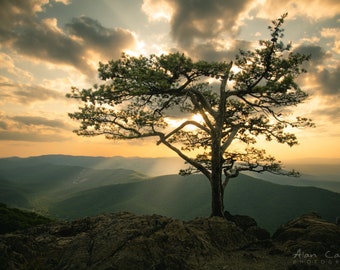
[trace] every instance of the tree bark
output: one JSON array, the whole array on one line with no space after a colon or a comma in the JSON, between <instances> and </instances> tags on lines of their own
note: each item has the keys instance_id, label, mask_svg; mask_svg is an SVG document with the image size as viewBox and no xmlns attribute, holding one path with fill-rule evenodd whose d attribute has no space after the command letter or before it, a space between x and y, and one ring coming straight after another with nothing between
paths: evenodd
<instances>
[{"instance_id":1,"label":"tree bark","mask_svg":"<svg viewBox=\"0 0 340 270\"><path fill-rule=\"evenodd\" d=\"M222 157L221 153L220 140L218 135L213 141L212 144L212 164L211 179L210 179L212 196L211 201L212 199L212 211L211 216L217 216L224 217L224 211L223 194L224 196L222 181Z\"/></svg>"},{"instance_id":2,"label":"tree bark","mask_svg":"<svg viewBox=\"0 0 340 270\"><path fill-rule=\"evenodd\" d=\"M211 216L215 216L224 217L224 205L223 196L224 194L222 186L220 179L216 178L212 178L211 181L212 201L212 209Z\"/></svg>"}]
</instances>

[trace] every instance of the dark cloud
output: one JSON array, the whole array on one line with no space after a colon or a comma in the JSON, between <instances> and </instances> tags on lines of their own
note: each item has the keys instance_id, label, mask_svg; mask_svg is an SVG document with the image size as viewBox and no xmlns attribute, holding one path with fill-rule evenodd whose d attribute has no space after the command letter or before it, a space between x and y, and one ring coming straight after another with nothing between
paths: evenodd
<instances>
[{"instance_id":1,"label":"dark cloud","mask_svg":"<svg viewBox=\"0 0 340 270\"><path fill-rule=\"evenodd\" d=\"M64 121L53 119L53 120L38 116L16 116L8 118L16 122L20 125L33 126L42 126L50 128L58 128L67 129L68 125L63 122Z\"/></svg>"},{"instance_id":2,"label":"dark cloud","mask_svg":"<svg viewBox=\"0 0 340 270\"><path fill-rule=\"evenodd\" d=\"M308 64L311 68L312 67L322 64L326 59L330 57L330 55L326 53L322 47L315 45L302 45L300 46L294 50L294 52L299 53L306 55L310 55L312 57L311 58Z\"/></svg>"},{"instance_id":3,"label":"dark cloud","mask_svg":"<svg viewBox=\"0 0 340 270\"><path fill-rule=\"evenodd\" d=\"M84 58L86 50L79 42L70 38L62 32L58 31L49 24L47 22L38 22L31 25L30 27L24 26L17 28L17 37L13 44L15 48L22 53L35 58L51 62L57 64L64 64L73 66L88 74L93 70L89 67Z\"/></svg>"},{"instance_id":4,"label":"dark cloud","mask_svg":"<svg viewBox=\"0 0 340 270\"><path fill-rule=\"evenodd\" d=\"M74 67L88 75L93 75L96 73L95 69L89 65L87 59L89 51L95 51L101 55L105 56L105 59L120 56L122 50L135 46L135 39L132 33L126 30L115 28L105 28L99 22L87 17L82 17L74 19L66 27L68 31L64 31L58 25L56 19L39 19L36 14L46 2L42 0L20 1L0 0L1 11L0 12L0 41L5 45L27 56L52 63L69 65Z\"/></svg>"},{"instance_id":5,"label":"dark cloud","mask_svg":"<svg viewBox=\"0 0 340 270\"><path fill-rule=\"evenodd\" d=\"M34 19L34 15L41 1L34 0L30 1L23 1L25 0L20 1L16 0L17 1L9 0L0 0L0 7L1 5L0 14L0 42L5 43L11 42L14 38L15 39L17 35L15 31L15 28L21 25L31 25Z\"/></svg>"},{"instance_id":6,"label":"dark cloud","mask_svg":"<svg viewBox=\"0 0 340 270\"><path fill-rule=\"evenodd\" d=\"M323 67L327 62L332 56L331 54L326 52L322 47L315 45L304 45L297 48L294 52L296 52L311 56L310 60L305 66L309 73L316 81L320 85L317 91L324 95L336 95L340 94L340 65L333 69Z\"/></svg>"},{"instance_id":7,"label":"dark cloud","mask_svg":"<svg viewBox=\"0 0 340 270\"><path fill-rule=\"evenodd\" d=\"M9 103L12 102L24 104L30 104L34 102L39 102L46 101L52 99L65 99L64 95L54 90L39 86L35 85L30 85L11 83L5 82L1 83L0 81L0 103L3 102Z\"/></svg>"},{"instance_id":8,"label":"dark cloud","mask_svg":"<svg viewBox=\"0 0 340 270\"><path fill-rule=\"evenodd\" d=\"M326 95L340 95L340 66L336 67L338 68L332 70L326 69L324 69L316 74L316 78L319 83L321 86L321 92Z\"/></svg>"},{"instance_id":9,"label":"dark cloud","mask_svg":"<svg viewBox=\"0 0 340 270\"><path fill-rule=\"evenodd\" d=\"M34 1L21 1L1 0L0 24L0 39L11 48L30 57L58 64L65 64L74 66L79 69L88 74L91 72L91 69L83 58L85 50L77 41L70 38L61 31L58 31L57 25L53 25L53 20L38 20L36 13L46 1L32 0Z\"/></svg>"},{"instance_id":10,"label":"dark cloud","mask_svg":"<svg viewBox=\"0 0 340 270\"><path fill-rule=\"evenodd\" d=\"M230 61L235 59L236 54L238 54L240 49L246 50L250 49L251 42L239 40L235 40L228 49L226 49L218 50L219 45L212 42L207 43L203 44L198 44L194 46L189 50L187 52L190 56L196 59L199 59L209 61Z\"/></svg>"},{"instance_id":11,"label":"dark cloud","mask_svg":"<svg viewBox=\"0 0 340 270\"><path fill-rule=\"evenodd\" d=\"M128 47L130 48L135 46L136 42L134 37L131 32L120 28L106 28L101 25L98 21L85 16L78 18L74 18L71 23L67 24L66 28L69 33L78 37L84 40L87 45L101 54L109 58L115 58L120 56L123 49Z\"/></svg>"},{"instance_id":12,"label":"dark cloud","mask_svg":"<svg viewBox=\"0 0 340 270\"><path fill-rule=\"evenodd\" d=\"M205 39L209 39L217 37L222 33L226 32L230 34L235 34L237 31L237 22L240 14L251 1L249 0L231 0L227 1L223 0L213 0L209 1L203 0L167 0L174 9L174 13L171 22L171 33L173 37L179 44L182 48L190 47L194 41L195 38Z\"/></svg>"}]
</instances>

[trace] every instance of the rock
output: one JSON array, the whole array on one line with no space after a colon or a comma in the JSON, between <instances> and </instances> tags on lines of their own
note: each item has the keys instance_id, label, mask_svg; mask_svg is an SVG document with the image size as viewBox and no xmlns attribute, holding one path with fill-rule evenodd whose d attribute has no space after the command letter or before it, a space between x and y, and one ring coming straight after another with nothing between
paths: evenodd
<instances>
[{"instance_id":1,"label":"rock","mask_svg":"<svg viewBox=\"0 0 340 270\"><path fill-rule=\"evenodd\" d=\"M236 225L244 230L246 230L250 227L255 226L257 226L257 222L252 218L248 216L242 215L232 215L227 211L225 211L225 218L230 221L234 222Z\"/></svg>"},{"instance_id":2,"label":"rock","mask_svg":"<svg viewBox=\"0 0 340 270\"><path fill-rule=\"evenodd\" d=\"M300 264L294 264L290 266L289 266L287 270L319 270L319 267L315 266L316 265Z\"/></svg>"},{"instance_id":3,"label":"rock","mask_svg":"<svg viewBox=\"0 0 340 270\"><path fill-rule=\"evenodd\" d=\"M292 269L305 269L304 266L293 266L293 258L284 252L285 245L292 242L291 237L288 231L295 226L304 227L305 233L298 234L303 244L313 240L313 232L310 227L319 224L317 228L328 235L334 228L330 224L314 217L303 217L298 221L287 224L279 229L273 242L271 239L259 240L267 237L265 232L260 230L257 226L251 226L244 230L239 227L234 223L222 218L197 218L191 221L183 221L157 215L146 215L140 216L125 212L111 214L106 214L81 219L70 222L56 222L13 233L0 236L0 269L12 270L29 269L64 269L70 270L77 269L102 270L106 269L119 270L131 269L148 270L213 270L217 269L240 270L252 269L256 270L269 269L286 270L290 267L301 267ZM319 269L333 269L335 265L321 265ZM320 240L322 235L318 235L315 239Z\"/></svg>"},{"instance_id":4,"label":"rock","mask_svg":"<svg viewBox=\"0 0 340 270\"><path fill-rule=\"evenodd\" d=\"M252 226L248 228L247 228L245 232L255 237L256 239L261 240L266 240L271 238L270 233L266 230L257 226Z\"/></svg>"},{"instance_id":5,"label":"rock","mask_svg":"<svg viewBox=\"0 0 340 270\"><path fill-rule=\"evenodd\" d=\"M231 214L227 211L224 212L226 219L234 223L248 234L255 237L255 238L259 240L263 240L270 239L270 233L266 230L263 228L257 226L257 222L252 218L248 216L242 215L233 215Z\"/></svg>"},{"instance_id":6,"label":"rock","mask_svg":"<svg viewBox=\"0 0 340 270\"><path fill-rule=\"evenodd\" d=\"M323 254L327 251L335 252L339 252L340 248L340 227L335 224L322 220L320 216L315 213L310 213L293 220L281 226L273 235L273 240L281 245L286 251L288 253L296 252L297 250L301 250L306 253L313 254Z\"/></svg>"},{"instance_id":7,"label":"rock","mask_svg":"<svg viewBox=\"0 0 340 270\"><path fill-rule=\"evenodd\" d=\"M27 269L32 267L50 269L192 269L196 266L218 258L224 253L239 249L249 244L249 239L238 227L222 218L196 219L190 222L186 222L156 215L150 216L137 216L130 213L118 213L86 218L68 223L58 223L48 226L41 226L18 234L1 236L0 241L1 262L7 261L7 269Z\"/></svg>"}]
</instances>

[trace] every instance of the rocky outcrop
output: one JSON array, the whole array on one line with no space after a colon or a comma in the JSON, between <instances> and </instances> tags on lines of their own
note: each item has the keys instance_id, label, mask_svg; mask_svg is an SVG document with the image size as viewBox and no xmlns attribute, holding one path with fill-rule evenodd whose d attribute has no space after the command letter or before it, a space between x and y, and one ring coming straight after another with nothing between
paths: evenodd
<instances>
[{"instance_id":1,"label":"rocky outcrop","mask_svg":"<svg viewBox=\"0 0 340 270\"><path fill-rule=\"evenodd\" d=\"M0 269L28 269L88 269L104 270L145 269L151 270L222 269L240 270L251 269L306 269L293 267L304 267L294 265L292 255L282 251L292 238L292 234L288 233L289 228L293 228L299 221L287 224L278 230L273 241L269 239L261 241L247 231L251 228L258 228L254 225L242 229L235 223L222 218L199 218L186 222L157 215L146 216L139 216L125 212L113 214L108 214L85 218L69 222L60 222L39 226L28 230L0 236ZM317 222L317 218L305 219L306 234L311 235L308 224ZM299 238L312 240L301 233ZM333 269L326 266L320 265L320 269ZM321 223L328 228L334 228L330 225ZM318 236L315 240L322 241Z\"/></svg>"},{"instance_id":2,"label":"rocky outcrop","mask_svg":"<svg viewBox=\"0 0 340 270\"><path fill-rule=\"evenodd\" d=\"M2 263L6 262L8 269L27 269L31 267L44 266L48 269L191 269L195 266L204 265L209 261L217 259L224 253L243 248L250 243L250 239L236 226L232 223L220 218L196 219L190 222L185 222L157 215L149 216L137 216L130 213L117 213L85 218L68 223L58 223L48 226L42 226L23 232L2 237L0 249L2 256Z\"/></svg>"},{"instance_id":3,"label":"rocky outcrop","mask_svg":"<svg viewBox=\"0 0 340 270\"><path fill-rule=\"evenodd\" d=\"M325 254L328 250L329 254L338 254L339 266L340 268L340 226L323 220L317 213L310 213L293 220L281 226L273 235L273 240L279 244L285 253L291 254L299 250L304 252L306 254Z\"/></svg>"},{"instance_id":4,"label":"rocky outcrop","mask_svg":"<svg viewBox=\"0 0 340 270\"><path fill-rule=\"evenodd\" d=\"M242 215L233 215L227 211L224 212L224 213L227 220L233 222L246 233L255 237L256 239L261 240L265 240L270 238L270 233L266 230L263 228L259 227L256 221L252 218L248 216Z\"/></svg>"}]
</instances>

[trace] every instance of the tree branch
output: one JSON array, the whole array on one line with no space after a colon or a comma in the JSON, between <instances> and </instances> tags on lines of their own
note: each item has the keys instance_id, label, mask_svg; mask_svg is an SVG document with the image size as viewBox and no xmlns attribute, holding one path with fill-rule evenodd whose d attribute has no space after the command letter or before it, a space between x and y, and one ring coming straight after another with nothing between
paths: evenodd
<instances>
[{"instance_id":1,"label":"tree branch","mask_svg":"<svg viewBox=\"0 0 340 270\"><path fill-rule=\"evenodd\" d=\"M240 130L239 129L238 127L234 127L231 132L231 133L226 141L222 144L221 149L221 150L223 154L230 145L234 139L234 137L238 134L236 133Z\"/></svg>"},{"instance_id":2,"label":"tree branch","mask_svg":"<svg viewBox=\"0 0 340 270\"><path fill-rule=\"evenodd\" d=\"M166 135L164 137L165 141L167 139L179 131L184 128L188 125L194 125L204 131L208 133L209 135L210 131L210 130L204 126L195 121L191 120L189 120L182 123L182 124ZM157 146L158 145L162 142L161 140L157 142Z\"/></svg>"},{"instance_id":3,"label":"tree branch","mask_svg":"<svg viewBox=\"0 0 340 270\"><path fill-rule=\"evenodd\" d=\"M157 145L161 143L162 143L172 150L183 159L188 163L195 167L196 168L201 172L211 181L211 174L201 163L197 162L191 158L190 158L187 156L180 150L168 142L166 141L165 136L161 135L160 134L160 139Z\"/></svg>"}]
</instances>

